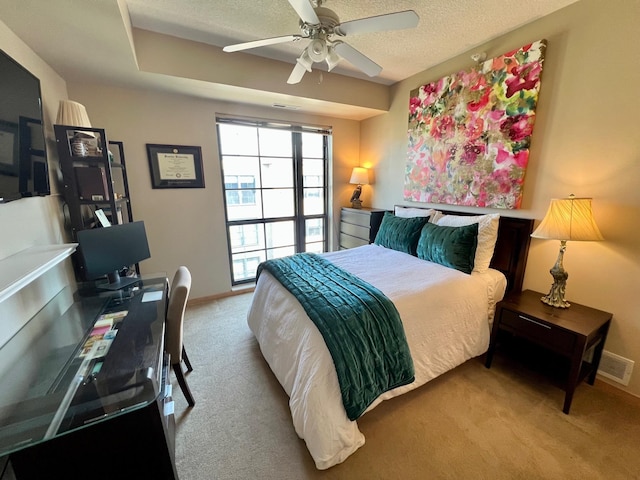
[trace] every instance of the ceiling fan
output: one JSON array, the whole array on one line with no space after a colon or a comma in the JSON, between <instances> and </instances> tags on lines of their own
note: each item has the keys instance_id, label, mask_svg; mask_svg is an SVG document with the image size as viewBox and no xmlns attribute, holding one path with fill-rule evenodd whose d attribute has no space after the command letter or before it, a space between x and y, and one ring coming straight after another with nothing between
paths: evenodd
<instances>
[{"instance_id":1,"label":"ceiling fan","mask_svg":"<svg viewBox=\"0 0 640 480\"><path fill-rule=\"evenodd\" d=\"M311 72L312 63L326 61L329 72L335 67L341 59L345 59L371 77L377 76L383 68L348 44L336 38L355 34L411 28L418 26L419 16L412 10L404 11L359 19L341 23L338 16L331 10L322 6L323 0L288 0L300 18L300 26L301 34L295 34L270 38L225 46L222 51L231 52L288 42L296 42L302 39L309 39L310 41L297 60L296 64L287 81L290 85L300 82L305 72Z\"/></svg>"}]
</instances>

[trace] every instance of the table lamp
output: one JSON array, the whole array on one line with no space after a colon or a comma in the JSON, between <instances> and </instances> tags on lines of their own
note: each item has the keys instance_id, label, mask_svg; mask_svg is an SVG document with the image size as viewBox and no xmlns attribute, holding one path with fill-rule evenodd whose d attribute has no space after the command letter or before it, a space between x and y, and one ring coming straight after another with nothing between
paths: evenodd
<instances>
[{"instance_id":1,"label":"table lamp","mask_svg":"<svg viewBox=\"0 0 640 480\"><path fill-rule=\"evenodd\" d=\"M349 184L358 184L352 195L350 200L353 208L357 208L358 209L362 208L362 202L360 198L361 193L362 189L362 185L369 184L369 180L368 169L361 167L354 167L352 173Z\"/></svg>"},{"instance_id":2,"label":"table lamp","mask_svg":"<svg viewBox=\"0 0 640 480\"><path fill-rule=\"evenodd\" d=\"M530 236L535 238L560 240L560 249L556 262L550 271L554 279L550 292L541 298L542 302L558 308L568 308L571 304L564 299L566 283L568 275L563 266L563 258L568 240L587 241L604 240L596 224L592 212L592 198L577 198L572 194L568 198L552 199L548 211L540 224Z\"/></svg>"},{"instance_id":3,"label":"table lamp","mask_svg":"<svg viewBox=\"0 0 640 480\"><path fill-rule=\"evenodd\" d=\"M91 124L85 106L77 102L70 100L60 100L55 124L71 126L91 128ZM95 134L90 131L77 130L71 142L72 155L84 157L89 154L89 147L86 139L95 138Z\"/></svg>"},{"instance_id":4,"label":"table lamp","mask_svg":"<svg viewBox=\"0 0 640 480\"><path fill-rule=\"evenodd\" d=\"M56 124L63 125L92 128L85 106L77 102L69 100L60 100L56 120Z\"/></svg>"}]
</instances>

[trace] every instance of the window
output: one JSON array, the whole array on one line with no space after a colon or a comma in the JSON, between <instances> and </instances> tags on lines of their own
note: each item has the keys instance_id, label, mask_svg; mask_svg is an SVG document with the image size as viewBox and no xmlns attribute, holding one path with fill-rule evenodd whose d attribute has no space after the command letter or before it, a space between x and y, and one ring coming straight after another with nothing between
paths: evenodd
<instances>
[{"instance_id":1,"label":"window","mask_svg":"<svg viewBox=\"0 0 640 480\"><path fill-rule=\"evenodd\" d=\"M255 177L251 176L236 176L230 175L224 177L224 185L226 193L227 204L236 205L250 205L255 204L255 191L253 190L255 187Z\"/></svg>"},{"instance_id":2,"label":"window","mask_svg":"<svg viewBox=\"0 0 640 480\"><path fill-rule=\"evenodd\" d=\"M255 281L256 267L264 260L306 251L320 253L327 250L328 175L330 130L296 125L287 125L252 120L218 117L217 126L224 192L226 220L233 285Z\"/></svg>"}]
</instances>

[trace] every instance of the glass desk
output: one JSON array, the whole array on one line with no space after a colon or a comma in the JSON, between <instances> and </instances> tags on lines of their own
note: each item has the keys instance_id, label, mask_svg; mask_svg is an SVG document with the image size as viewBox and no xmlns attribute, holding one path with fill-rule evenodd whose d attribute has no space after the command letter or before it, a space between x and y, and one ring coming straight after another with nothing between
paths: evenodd
<instances>
[{"instance_id":1,"label":"glass desk","mask_svg":"<svg viewBox=\"0 0 640 480\"><path fill-rule=\"evenodd\" d=\"M138 283L122 290L112 291L95 288L95 284L81 284L73 296L66 288L57 295L8 342L0 350L0 456L9 454L17 478L35 478L34 463L50 478L72 478L86 457L88 465L95 464L95 454L101 445L111 442L125 447L128 431L112 431L114 427L144 429L164 437L172 472L160 478L176 478L173 454L173 416L167 403L169 397L166 386L167 364L164 353L164 326L168 287L166 275L142 276ZM113 479L118 465L110 457L106 465ZM56 463L63 471L58 472L62 477L52 476ZM136 442L134 452L139 452L147 447ZM61 316L50 313L63 310L65 305L70 305ZM152 471L141 466L140 473ZM92 470L88 477L97 478ZM161 428L154 424L156 416ZM148 418L140 424L140 417ZM146 445L156 441L146 440Z\"/></svg>"}]
</instances>

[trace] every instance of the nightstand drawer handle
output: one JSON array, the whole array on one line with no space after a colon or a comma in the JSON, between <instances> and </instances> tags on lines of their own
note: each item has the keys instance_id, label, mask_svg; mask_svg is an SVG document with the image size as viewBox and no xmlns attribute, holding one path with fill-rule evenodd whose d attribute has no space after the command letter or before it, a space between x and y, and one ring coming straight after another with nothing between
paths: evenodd
<instances>
[{"instance_id":1,"label":"nightstand drawer handle","mask_svg":"<svg viewBox=\"0 0 640 480\"><path fill-rule=\"evenodd\" d=\"M524 320L530 322L548 329L551 329L551 327L542 323L529 318L522 315L519 315L519 318Z\"/></svg>"}]
</instances>

